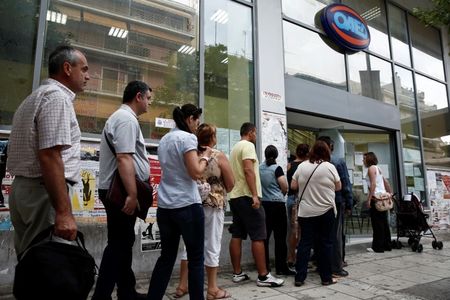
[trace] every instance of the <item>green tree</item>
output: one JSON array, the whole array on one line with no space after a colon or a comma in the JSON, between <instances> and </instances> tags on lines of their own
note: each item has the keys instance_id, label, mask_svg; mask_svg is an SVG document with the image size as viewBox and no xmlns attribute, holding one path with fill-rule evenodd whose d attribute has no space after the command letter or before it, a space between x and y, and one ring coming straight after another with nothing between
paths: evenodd
<instances>
[{"instance_id":1,"label":"green tree","mask_svg":"<svg viewBox=\"0 0 450 300\"><path fill-rule=\"evenodd\" d=\"M433 7L430 9L426 9L414 8L413 11L414 15L417 17L428 26L434 26L438 27L442 26L447 27L447 33L450 41L450 0L431 0Z\"/></svg>"}]
</instances>

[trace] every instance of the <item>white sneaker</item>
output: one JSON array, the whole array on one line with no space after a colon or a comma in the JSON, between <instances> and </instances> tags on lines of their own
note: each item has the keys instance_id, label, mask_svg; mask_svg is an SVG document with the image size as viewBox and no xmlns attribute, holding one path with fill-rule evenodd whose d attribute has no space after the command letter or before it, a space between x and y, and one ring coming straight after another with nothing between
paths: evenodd
<instances>
[{"instance_id":1,"label":"white sneaker","mask_svg":"<svg viewBox=\"0 0 450 300\"><path fill-rule=\"evenodd\" d=\"M283 285L285 280L277 278L268 273L265 280L260 280L258 277L256 284L257 282L257 286L264 287L278 287Z\"/></svg>"},{"instance_id":2,"label":"white sneaker","mask_svg":"<svg viewBox=\"0 0 450 300\"><path fill-rule=\"evenodd\" d=\"M232 281L235 283L238 283L244 281L249 280L249 276L246 273L242 272L239 274L235 274L233 273Z\"/></svg>"},{"instance_id":3,"label":"white sneaker","mask_svg":"<svg viewBox=\"0 0 450 300\"><path fill-rule=\"evenodd\" d=\"M371 248L367 248L366 251L372 253L374 253L374 250Z\"/></svg>"}]
</instances>

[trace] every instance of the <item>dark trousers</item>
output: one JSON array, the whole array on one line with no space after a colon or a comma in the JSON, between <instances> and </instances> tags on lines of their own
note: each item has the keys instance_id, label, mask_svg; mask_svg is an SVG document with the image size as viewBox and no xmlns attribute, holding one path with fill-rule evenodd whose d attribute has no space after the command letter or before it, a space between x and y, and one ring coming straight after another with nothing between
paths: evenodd
<instances>
[{"instance_id":1,"label":"dark trousers","mask_svg":"<svg viewBox=\"0 0 450 300\"><path fill-rule=\"evenodd\" d=\"M381 212L376 210L374 202L372 200L371 205L370 212L373 234L372 249L376 252L383 252L386 250L391 250L391 235L387 217L388 212L386 211Z\"/></svg>"},{"instance_id":2,"label":"dark trousers","mask_svg":"<svg viewBox=\"0 0 450 300\"><path fill-rule=\"evenodd\" d=\"M343 232L344 216L343 216L345 208L345 204L341 203L336 203L337 212L337 216L334 220L332 228L333 240L333 254L331 260L332 272L335 273L341 272L343 268L343 242L344 244L343 237Z\"/></svg>"},{"instance_id":3,"label":"dark trousers","mask_svg":"<svg viewBox=\"0 0 450 300\"><path fill-rule=\"evenodd\" d=\"M204 211L201 204L194 204L183 208L171 209L158 208L157 213L157 222L160 230L161 248L161 254L155 265L150 282L148 294L148 299L162 299L164 295L173 270L178 251L180 236L182 236L186 247L188 263L188 287L190 299L195 299L204 300L204 294Z\"/></svg>"},{"instance_id":4,"label":"dark trousers","mask_svg":"<svg viewBox=\"0 0 450 300\"><path fill-rule=\"evenodd\" d=\"M286 240L287 236L287 220L286 207L284 202L262 201L262 205L265 211L266 221L266 229L267 237L264 242L265 248L266 266L268 271L270 271L269 252L269 243L270 237L273 231L274 235L275 245L275 267L277 272L287 272L287 244Z\"/></svg>"},{"instance_id":5,"label":"dark trousers","mask_svg":"<svg viewBox=\"0 0 450 300\"><path fill-rule=\"evenodd\" d=\"M335 218L333 209L331 209L319 216L306 218L301 217L297 218L302 231L301 238L297 248L297 254L296 269L297 273L294 280L302 282L307 278L307 267L310 256L311 249L316 238L317 242L317 254L318 266L322 282L330 281L332 277L331 268L331 260L333 244L332 226Z\"/></svg>"},{"instance_id":6,"label":"dark trousers","mask_svg":"<svg viewBox=\"0 0 450 300\"><path fill-rule=\"evenodd\" d=\"M130 299L136 299L136 294L135 287L136 281L132 267L132 250L135 239L134 228L136 220L136 216L131 216L124 213L116 207L112 207L105 200L107 190L99 190L99 197L105 207L107 216L107 222L108 238L107 245L104 251L94 294L92 300L110 300L115 285L117 284L117 295L119 300Z\"/></svg>"}]
</instances>

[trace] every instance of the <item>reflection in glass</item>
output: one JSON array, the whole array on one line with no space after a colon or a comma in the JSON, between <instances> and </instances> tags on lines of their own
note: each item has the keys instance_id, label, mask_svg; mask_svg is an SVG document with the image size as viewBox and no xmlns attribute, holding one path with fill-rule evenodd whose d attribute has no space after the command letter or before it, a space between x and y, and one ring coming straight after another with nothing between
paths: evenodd
<instances>
[{"instance_id":1,"label":"reflection in glass","mask_svg":"<svg viewBox=\"0 0 450 300\"><path fill-rule=\"evenodd\" d=\"M407 29L406 19L405 12L393 5L389 4L389 25L391 36L391 42L392 46L393 58L395 61L403 64L410 67L411 65L411 59L409 47L409 41Z\"/></svg>"},{"instance_id":2,"label":"reflection in glass","mask_svg":"<svg viewBox=\"0 0 450 300\"><path fill-rule=\"evenodd\" d=\"M121 104L123 91L128 82L134 80L143 80L153 88L153 101L148 112L138 118L145 138L160 139L169 129L155 126L155 118L164 118L171 119L173 107L187 102L198 104L198 8L196 3L179 0L167 2L162 5L152 1L122 0L76 0L69 2L51 0L49 10L66 16L66 24L48 21L48 27L45 58L51 50L50 41L62 42L66 40L86 54L90 69L90 79L86 92L79 96L75 106L81 130L88 133L100 133L106 120Z\"/></svg>"},{"instance_id":3,"label":"reflection in glass","mask_svg":"<svg viewBox=\"0 0 450 300\"><path fill-rule=\"evenodd\" d=\"M371 41L368 49L372 51L385 57L390 58L389 43L387 31L386 10L383 0L368 0L364 1L356 0L343 0L342 3L347 5L352 8L357 12L364 18L368 25L371 38Z\"/></svg>"},{"instance_id":4,"label":"reflection in glass","mask_svg":"<svg viewBox=\"0 0 450 300\"><path fill-rule=\"evenodd\" d=\"M419 107L421 122L425 160L427 165L450 166L450 162L448 158L450 155L449 151L450 147L449 143L445 141L444 137L450 134L450 130L447 92L445 85L425 77L416 74L416 79L417 99Z\"/></svg>"},{"instance_id":5,"label":"reflection in glass","mask_svg":"<svg viewBox=\"0 0 450 300\"><path fill-rule=\"evenodd\" d=\"M395 104L393 89L391 64L390 63L364 52L360 52L356 54L348 56L349 76L349 88L351 93L368 97L390 104Z\"/></svg>"},{"instance_id":6,"label":"reflection in glass","mask_svg":"<svg viewBox=\"0 0 450 300\"><path fill-rule=\"evenodd\" d=\"M285 21L284 20L283 26L285 65L285 70L286 74L301 78L322 84L328 85L339 89L346 90L346 83L344 55L337 52L325 44L319 35L316 33Z\"/></svg>"},{"instance_id":7,"label":"reflection in glass","mask_svg":"<svg viewBox=\"0 0 450 300\"><path fill-rule=\"evenodd\" d=\"M411 16L409 16L408 20L410 28L410 32L412 44L412 51L414 68L439 79L444 80L443 58L442 55L441 42L439 32L440 31L433 27L427 27L416 18Z\"/></svg>"},{"instance_id":8,"label":"reflection in glass","mask_svg":"<svg viewBox=\"0 0 450 300\"><path fill-rule=\"evenodd\" d=\"M423 181L424 174L421 155L421 149L419 137L419 129L417 115L417 108L415 98L415 93L412 72L403 68L396 66L395 69L395 80L397 101L400 112L403 149L404 170L408 191L409 192L414 191L421 199L425 199L425 193L417 184Z\"/></svg>"},{"instance_id":9,"label":"reflection in glass","mask_svg":"<svg viewBox=\"0 0 450 300\"><path fill-rule=\"evenodd\" d=\"M326 6L333 3L337 3L340 1L334 0L282 0L282 10L284 15L293 19L297 20L301 22L315 27L315 22L314 20L316 13Z\"/></svg>"},{"instance_id":10,"label":"reflection in glass","mask_svg":"<svg viewBox=\"0 0 450 300\"><path fill-rule=\"evenodd\" d=\"M38 1L16 0L2 0L0 4L0 68L3 72L0 82L0 129L5 125L11 125L14 113L19 105L32 90L34 63L38 19L37 17L39 9Z\"/></svg>"},{"instance_id":11,"label":"reflection in glass","mask_svg":"<svg viewBox=\"0 0 450 300\"><path fill-rule=\"evenodd\" d=\"M253 58L253 47L252 12L251 8L228 0L205 1L204 29L205 33L205 70L204 74L205 82L205 121L214 124L219 128L240 129L241 123L253 120L254 91Z\"/></svg>"}]
</instances>

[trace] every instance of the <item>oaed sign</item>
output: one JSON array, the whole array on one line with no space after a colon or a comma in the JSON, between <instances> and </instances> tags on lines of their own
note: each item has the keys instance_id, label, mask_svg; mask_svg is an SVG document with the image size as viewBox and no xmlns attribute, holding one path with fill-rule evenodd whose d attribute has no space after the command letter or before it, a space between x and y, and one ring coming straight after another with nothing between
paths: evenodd
<instances>
[{"instance_id":1,"label":"oaed sign","mask_svg":"<svg viewBox=\"0 0 450 300\"><path fill-rule=\"evenodd\" d=\"M339 4L332 4L322 9L318 14L320 17L320 24L323 29L329 38L339 47L341 51L352 53L367 49L370 43L370 35L367 23L365 21L360 15L351 8L345 5Z\"/></svg>"}]
</instances>

